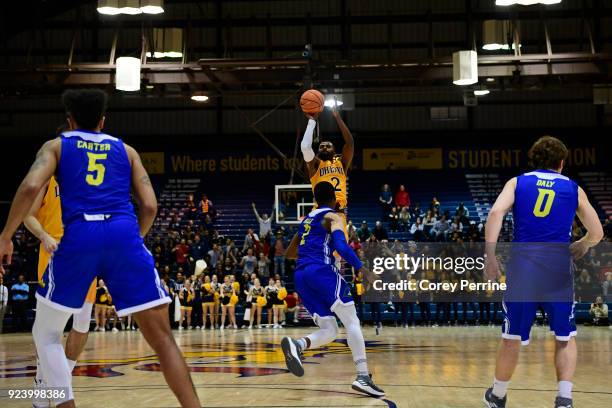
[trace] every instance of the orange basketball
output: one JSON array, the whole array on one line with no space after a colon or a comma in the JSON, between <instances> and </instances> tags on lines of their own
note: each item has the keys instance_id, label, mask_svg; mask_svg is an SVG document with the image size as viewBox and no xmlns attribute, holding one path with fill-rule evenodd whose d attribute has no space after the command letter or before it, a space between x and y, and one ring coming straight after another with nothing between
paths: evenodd
<instances>
[{"instance_id":1,"label":"orange basketball","mask_svg":"<svg viewBox=\"0 0 612 408\"><path fill-rule=\"evenodd\" d=\"M322 112L324 107L324 97L322 93L314 89L310 89L303 93L300 99L300 105L303 112L311 115Z\"/></svg>"}]
</instances>

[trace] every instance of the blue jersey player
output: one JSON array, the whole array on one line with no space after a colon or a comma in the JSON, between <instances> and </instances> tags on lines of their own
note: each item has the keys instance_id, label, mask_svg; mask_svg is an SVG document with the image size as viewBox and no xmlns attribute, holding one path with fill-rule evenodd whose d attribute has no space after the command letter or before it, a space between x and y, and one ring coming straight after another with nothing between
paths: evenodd
<instances>
[{"instance_id":1,"label":"blue jersey player","mask_svg":"<svg viewBox=\"0 0 612 408\"><path fill-rule=\"evenodd\" d=\"M10 263L12 250L11 237L28 212L32 202L43 186L55 175L61 191L61 206L64 235L50 261L36 295L37 310L33 331L33 335L44 380L48 386L66 390L54 401L57 407L75 407L71 383L71 374L61 342L63 329L72 313L78 313L83 306L86 292L96 275L104 279L111 293L119 316L134 314L144 337L158 355L166 379L183 407L200 407L188 369L170 331L168 308L170 299L162 286L151 255L144 245L143 239L153 223L157 209L157 203L151 183L136 151L119 139L100 132L103 126L107 100L106 94L99 90L69 90L64 93L63 100L68 117L69 129L58 138L45 143L38 153L35 161L15 195L5 227L0 237L0 261ZM131 203L132 190L138 205L138 219ZM0 273L4 272L0 264Z\"/></svg>"},{"instance_id":2,"label":"blue jersey player","mask_svg":"<svg viewBox=\"0 0 612 408\"><path fill-rule=\"evenodd\" d=\"M553 248L563 247L563 243L569 246L569 252L576 259L580 258L603 238L602 226L584 191L572 180L561 174L568 152L566 146L556 138L545 136L536 141L527 154L531 165L535 170L521 175L508 181L491 209L486 225L487 259L485 267L489 276L499 275L499 268L495 255L495 247L501 228L503 219L507 212L512 209L514 220L514 242L547 243L557 243ZM517 364L521 342L526 345L529 341L529 333L538 307L542 307L548 314L551 328L555 335L555 363L558 380L558 391L555 401L555 408L572 408L572 378L576 367L577 355L575 338L576 330L573 313L573 303L570 295L565 301L544 302L518 301L504 303L504 320L502 338L498 353L493 386L486 391L484 398L486 406L490 408L503 408L506 404L506 395L509 382ZM563 256L561 251L557 251L551 256L547 254L549 265L541 264L542 268L532 268L531 259L515 263L537 275L543 268L562 275L568 274L569 262ZM569 245L571 229L576 214L588 232L583 238ZM546 248L546 244L519 245L537 248L531 252L538 254L539 249ZM528 275L525 271L516 270L518 274ZM518 281L519 289L522 281Z\"/></svg>"},{"instance_id":3,"label":"blue jersey player","mask_svg":"<svg viewBox=\"0 0 612 408\"><path fill-rule=\"evenodd\" d=\"M281 344L288 368L295 376L303 376L304 372L301 360L301 352L310 348L318 348L335 340L338 333L337 316L346 329L347 339L357 371L357 376L352 385L353 389L371 396L380 397L386 394L374 384L368 372L364 339L348 285L335 266L334 250L357 270L362 269L362 263L346 242L342 221L334 209L336 205L336 197L333 185L328 182L320 182L314 186L314 195L318 208L312 211L302 222L298 232L287 249L287 256L294 259L297 248L297 260L295 276L295 286L301 300L312 316L319 329L310 335L296 340L288 337L282 339Z\"/></svg>"}]
</instances>

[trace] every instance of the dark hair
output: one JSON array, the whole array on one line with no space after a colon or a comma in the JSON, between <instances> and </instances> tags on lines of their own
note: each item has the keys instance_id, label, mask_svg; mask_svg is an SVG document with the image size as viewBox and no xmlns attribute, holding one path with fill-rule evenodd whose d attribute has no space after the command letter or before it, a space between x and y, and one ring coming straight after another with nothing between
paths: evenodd
<instances>
[{"instance_id":1,"label":"dark hair","mask_svg":"<svg viewBox=\"0 0 612 408\"><path fill-rule=\"evenodd\" d=\"M528 158L530 166L535 169L557 169L561 166L561 161L566 159L568 155L568 149L562 141L552 136L543 136L536 141L528 151Z\"/></svg>"},{"instance_id":2,"label":"dark hair","mask_svg":"<svg viewBox=\"0 0 612 408\"><path fill-rule=\"evenodd\" d=\"M335 190L332 184L328 182L323 181L316 184L314 190L314 194L315 200L319 205L323 205L331 203L335 200Z\"/></svg>"},{"instance_id":3,"label":"dark hair","mask_svg":"<svg viewBox=\"0 0 612 408\"><path fill-rule=\"evenodd\" d=\"M106 112L107 104L107 94L103 91L99 89L80 89L78 90L72 89L64 92L62 96L62 101L67 113L76 123L79 127L87 130L91 130L95 129Z\"/></svg>"},{"instance_id":4,"label":"dark hair","mask_svg":"<svg viewBox=\"0 0 612 408\"><path fill-rule=\"evenodd\" d=\"M63 133L69 130L67 123L64 123L62 124L56 128L56 137L58 137Z\"/></svg>"}]
</instances>

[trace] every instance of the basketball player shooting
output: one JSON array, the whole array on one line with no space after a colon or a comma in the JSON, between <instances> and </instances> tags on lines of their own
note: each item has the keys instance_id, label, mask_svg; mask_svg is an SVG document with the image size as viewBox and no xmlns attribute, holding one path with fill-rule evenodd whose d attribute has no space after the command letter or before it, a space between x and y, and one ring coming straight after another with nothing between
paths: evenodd
<instances>
[{"instance_id":1,"label":"basketball player shooting","mask_svg":"<svg viewBox=\"0 0 612 408\"><path fill-rule=\"evenodd\" d=\"M556 138L545 136L536 141L527 154L535 170L521 175L508 181L490 211L485 228L487 255L485 270L489 277L499 276L499 267L495 254L495 248L505 215L512 209L514 220L514 242L534 243L517 247L528 247L531 255L536 252L540 262L533 264L529 256L518 260L515 265L508 263L508 281L513 273L533 276L517 280L518 291L529 291L534 273L541 276L550 270L551 279L561 279L564 272L569 278L569 290L572 286L569 253L565 256L566 251L552 251L557 247L564 248L563 242L569 244L573 220L576 214L588 232L583 237L569 246L569 251L576 260L585 255L590 247L594 246L603 238L603 230L597 214L582 188L569 178L561 174L568 154L566 146ZM542 307L549 316L551 330L555 335L555 363L558 385L554 408L572 408L572 380L577 363L576 328L574 317L573 293L568 293L567 301L544 302L526 301L503 302L504 320L502 327L502 338L498 352L493 386L485 392L484 401L487 408L505 408L509 382L517 365L521 343L528 344L530 332L538 307ZM540 243L558 243L545 247Z\"/></svg>"},{"instance_id":2,"label":"basketball player shooting","mask_svg":"<svg viewBox=\"0 0 612 408\"><path fill-rule=\"evenodd\" d=\"M157 210L157 201L149 178L136 151L117 138L102 133L107 100L106 94L99 90L72 90L64 92L63 101L72 131L62 133L60 137L45 143L39 151L33 164L17 191L11 206L6 224L0 236L0 273L5 273L2 264L6 260L10 264L13 247L11 238L29 211L36 197L47 182L55 175L62 195L61 204L64 233L62 240L43 275L43 284L36 290L37 310L33 330L34 341L47 387L65 390L53 401L58 408L75 407L70 368L61 341L63 330L70 316L82 310L85 297L92 281L96 274L104 279L113 295L118 315L122 316L133 313L144 337L157 354L166 380L182 406L192 408L200 406L187 366L170 330L168 311L170 299L162 286L151 254L144 246L143 238L152 226ZM131 201L131 190L139 206L137 219Z\"/></svg>"},{"instance_id":3,"label":"basketball player shooting","mask_svg":"<svg viewBox=\"0 0 612 408\"><path fill-rule=\"evenodd\" d=\"M313 187L320 182L325 181L333 185L336 197L336 205L335 210L341 213L342 221L346 230L347 186L347 174L354 156L354 140L350 131L334 105L332 109L332 114L335 119L344 140L344 144L341 155L337 155L333 143L328 140L320 140L317 156L312 149L313 137L319 115L323 108L324 99L322 94L314 89L305 92L301 99L301 106L306 116L309 120L301 145L301 149L307 168L309 177Z\"/></svg>"},{"instance_id":4,"label":"basketball player shooting","mask_svg":"<svg viewBox=\"0 0 612 408\"><path fill-rule=\"evenodd\" d=\"M352 385L352 389L374 397L383 397L385 392L374 384L368 370L364 339L349 287L334 264L333 251L337 251L355 269L364 272L362 263L346 242L344 228L339 216L334 210L337 204L335 188L328 182L321 182L314 186L314 195L318 208L312 211L302 222L297 233L293 238L287 250L286 256L291 259L297 258L295 277L295 287L303 304L312 316L319 329L313 333L297 340L287 337L282 338L281 345L288 369L296 376L304 376L304 370L301 360L301 353L307 349L318 348L335 340L338 332L337 316L345 327L347 339L357 371L357 376Z\"/></svg>"}]
</instances>

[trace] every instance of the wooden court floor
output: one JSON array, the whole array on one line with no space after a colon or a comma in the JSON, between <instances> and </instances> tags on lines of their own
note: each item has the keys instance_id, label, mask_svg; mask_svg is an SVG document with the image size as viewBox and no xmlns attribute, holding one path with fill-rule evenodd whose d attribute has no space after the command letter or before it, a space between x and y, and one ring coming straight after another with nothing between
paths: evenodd
<instances>
[{"instance_id":1,"label":"wooden court floor","mask_svg":"<svg viewBox=\"0 0 612 408\"><path fill-rule=\"evenodd\" d=\"M174 332L189 364L197 390L204 407L482 407L482 393L491 382L493 374L493 361L499 336L499 327L418 328L386 328L377 336L372 328L365 329L370 369L377 383L387 391L387 397L381 400L363 397L350 389L354 371L349 350L341 339L325 348L306 352L306 375L300 379L286 372L282 355L278 345L282 335L299 336L308 332L304 329L275 329L208 331L199 330ZM81 407L174 407L179 406L164 382L155 357L138 332L90 333L87 347L73 374L73 381L77 405ZM575 381L574 401L576 407L612 408L612 330L603 328L579 327L579 361ZM508 407L551 407L556 391L556 381L552 363L554 340L546 329L539 327L533 329L531 345L523 348L519 367L510 386ZM31 387L34 365L34 349L31 335L0 335L0 389ZM28 401L14 401L1 397L0 407L31 407Z\"/></svg>"}]
</instances>

